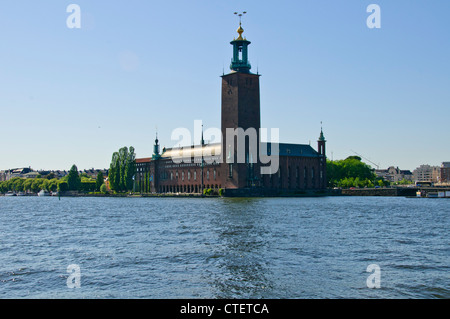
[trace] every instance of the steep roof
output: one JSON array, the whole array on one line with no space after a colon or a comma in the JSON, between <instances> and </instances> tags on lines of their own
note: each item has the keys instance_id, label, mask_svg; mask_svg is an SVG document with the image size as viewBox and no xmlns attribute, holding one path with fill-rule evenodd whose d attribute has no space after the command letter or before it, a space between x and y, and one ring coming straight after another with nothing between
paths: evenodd
<instances>
[{"instance_id":1,"label":"steep roof","mask_svg":"<svg viewBox=\"0 0 450 319\"><path fill-rule=\"evenodd\" d=\"M275 145L278 145L279 149L279 156L287 156L310 157L316 157L320 154L310 146L312 145L304 144L300 144L278 143L261 143L262 147L267 147L267 153L268 155L272 154L274 149Z\"/></svg>"},{"instance_id":2,"label":"steep roof","mask_svg":"<svg viewBox=\"0 0 450 319\"><path fill-rule=\"evenodd\" d=\"M197 156L201 156L202 152L199 150L203 149L203 156L221 157L221 143L213 143L202 146L198 145L191 147L184 147L182 150L174 148L165 148L161 155L161 159L178 158L193 158ZM265 155L276 155L273 153L275 145L278 145L279 149L279 156L308 157L318 157L319 153L310 146L312 145L304 144L276 143L267 143L261 143L262 151L266 150ZM150 162L153 158L137 158L135 163L141 163Z\"/></svg>"}]
</instances>

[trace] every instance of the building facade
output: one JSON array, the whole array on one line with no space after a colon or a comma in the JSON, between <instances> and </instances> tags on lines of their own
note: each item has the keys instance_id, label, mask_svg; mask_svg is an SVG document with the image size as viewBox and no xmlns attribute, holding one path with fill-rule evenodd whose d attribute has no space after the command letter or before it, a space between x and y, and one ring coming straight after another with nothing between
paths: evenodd
<instances>
[{"instance_id":1,"label":"building facade","mask_svg":"<svg viewBox=\"0 0 450 319\"><path fill-rule=\"evenodd\" d=\"M425 164L426 165L421 165L418 167L413 171L414 179L415 182L427 182L436 183L440 182L441 177L441 168L438 166L432 166Z\"/></svg>"},{"instance_id":2,"label":"building facade","mask_svg":"<svg viewBox=\"0 0 450 319\"><path fill-rule=\"evenodd\" d=\"M396 183L402 181L402 180L413 181L413 173L409 170L402 170L397 167L392 166L387 169L379 169L375 170L375 175L376 173L377 177L381 177L390 182Z\"/></svg>"},{"instance_id":3,"label":"building facade","mask_svg":"<svg viewBox=\"0 0 450 319\"><path fill-rule=\"evenodd\" d=\"M222 143L204 144L203 135L199 144L190 147L161 149L157 137L154 144L152 157L136 159L135 191L155 193L202 193L204 189L224 189L227 194L243 194L258 191L262 193L292 192L314 190L322 190L326 188L326 140L321 130L316 151L310 145L262 142L260 134L260 75L251 73L251 67L248 57L248 46L252 43L242 36L244 31L240 25L237 31L239 36L229 43L234 47L229 73L221 76L222 85L221 94L221 121ZM262 156L276 156L279 164L274 168L266 162L260 160Z\"/></svg>"},{"instance_id":4,"label":"building facade","mask_svg":"<svg viewBox=\"0 0 450 319\"><path fill-rule=\"evenodd\" d=\"M450 183L450 162L443 162L440 169L440 179L441 183Z\"/></svg>"}]
</instances>

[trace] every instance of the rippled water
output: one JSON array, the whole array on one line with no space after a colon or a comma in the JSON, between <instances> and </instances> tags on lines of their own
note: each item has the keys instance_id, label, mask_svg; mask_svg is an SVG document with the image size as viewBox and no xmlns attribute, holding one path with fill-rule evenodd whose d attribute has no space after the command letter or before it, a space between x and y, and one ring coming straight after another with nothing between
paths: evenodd
<instances>
[{"instance_id":1,"label":"rippled water","mask_svg":"<svg viewBox=\"0 0 450 319\"><path fill-rule=\"evenodd\" d=\"M161 198L69 198L39 197L0 197L0 298L287 298L450 298L449 199L421 199L370 197L285 198L230 199L226 198L203 199ZM81 288L67 288L67 266L77 263L81 270ZM365 270L371 263L380 266L380 289L368 289L366 281L371 274Z\"/></svg>"}]
</instances>

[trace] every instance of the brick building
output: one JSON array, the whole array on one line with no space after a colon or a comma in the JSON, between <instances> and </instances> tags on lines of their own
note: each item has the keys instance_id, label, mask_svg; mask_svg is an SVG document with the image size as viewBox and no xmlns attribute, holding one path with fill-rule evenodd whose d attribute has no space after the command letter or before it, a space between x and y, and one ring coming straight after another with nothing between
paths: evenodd
<instances>
[{"instance_id":1,"label":"brick building","mask_svg":"<svg viewBox=\"0 0 450 319\"><path fill-rule=\"evenodd\" d=\"M239 36L229 43L233 46L233 54L229 73L222 76L221 105L221 130L223 139L221 143L205 144L202 136L200 144L181 149L165 148L160 152L159 140L155 140L152 157L136 159L136 191L156 193L201 193L203 189L224 189L227 195L241 195L257 193L276 194L280 191L289 192L326 189L326 163L325 140L322 130L318 140L318 151L314 150L311 145L261 142L260 129L260 97L259 74L250 73L251 66L248 60L248 47L251 42L241 36L244 31L240 25L237 31ZM239 144L239 136L234 136L232 141L226 138L229 129L235 132L242 130L245 134L245 143ZM278 156L278 166L272 169L268 163L261 161L261 156ZM250 132L254 132L257 142L252 148ZM262 169L266 169L266 173L262 174Z\"/></svg>"},{"instance_id":2,"label":"brick building","mask_svg":"<svg viewBox=\"0 0 450 319\"><path fill-rule=\"evenodd\" d=\"M450 183L450 162L443 162L440 169L440 181L443 183Z\"/></svg>"}]
</instances>

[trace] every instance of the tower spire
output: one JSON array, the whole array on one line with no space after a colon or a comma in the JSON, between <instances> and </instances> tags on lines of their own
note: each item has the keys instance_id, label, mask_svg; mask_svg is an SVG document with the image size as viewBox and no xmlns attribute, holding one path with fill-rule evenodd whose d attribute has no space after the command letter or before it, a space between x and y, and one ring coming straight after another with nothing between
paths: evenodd
<instances>
[{"instance_id":1,"label":"tower spire","mask_svg":"<svg viewBox=\"0 0 450 319\"><path fill-rule=\"evenodd\" d=\"M235 39L229 43L233 45L233 56L230 67L231 70L244 73L250 73L251 66L248 60L248 46L251 42L244 37L242 37L244 30L241 23L241 17L248 12L241 12L243 13L234 12L234 14L239 16L239 27L236 32L239 34L238 38L233 38Z\"/></svg>"},{"instance_id":2,"label":"tower spire","mask_svg":"<svg viewBox=\"0 0 450 319\"><path fill-rule=\"evenodd\" d=\"M154 159L158 159L160 156L160 147L159 145L158 134L156 130L156 136L154 145L153 149L153 153L152 158Z\"/></svg>"},{"instance_id":3,"label":"tower spire","mask_svg":"<svg viewBox=\"0 0 450 319\"><path fill-rule=\"evenodd\" d=\"M322 124L322 120L321 122L321 132L319 137L319 141L324 141L325 142L326 141L323 133Z\"/></svg>"}]
</instances>

